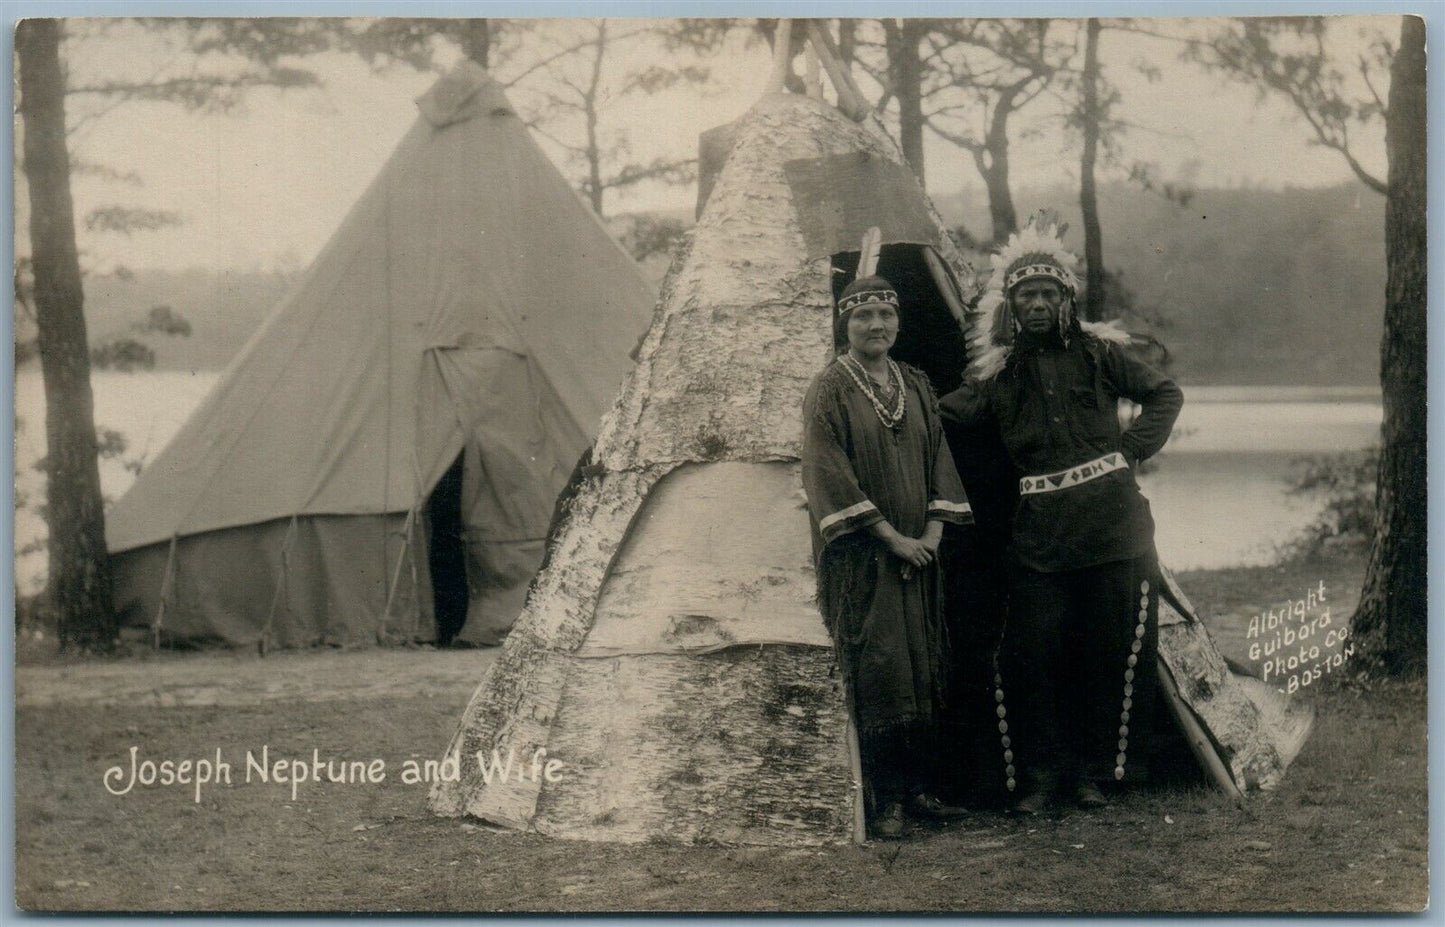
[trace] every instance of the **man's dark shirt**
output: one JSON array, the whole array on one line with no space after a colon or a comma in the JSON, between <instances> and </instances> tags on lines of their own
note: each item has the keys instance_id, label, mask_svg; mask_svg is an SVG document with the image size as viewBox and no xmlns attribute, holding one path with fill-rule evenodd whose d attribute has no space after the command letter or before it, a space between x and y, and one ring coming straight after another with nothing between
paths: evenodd
<instances>
[{"instance_id":1,"label":"man's dark shirt","mask_svg":"<svg viewBox=\"0 0 1445 927\"><path fill-rule=\"evenodd\" d=\"M1122 347L1076 329L1066 345L1056 334L1037 339L1020 332L1013 354L1002 371L986 381L971 380L939 401L943 419L963 425L996 424L1012 462L1022 476L1040 476L1065 470L1112 453L1122 453L1130 466L1057 491L1022 495L1013 519L1012 556L1020 565L1041 572L1058 572L1144 556L1152 553L1154 524L1148 506L1135 481L1133 467L1163 447L1183 403L1182 393L1170 379L1127 353ZM1121 431L1117 411L1119 396L1141 404L1143 411L1126 431Z\"/></svg>"}]
</instances>

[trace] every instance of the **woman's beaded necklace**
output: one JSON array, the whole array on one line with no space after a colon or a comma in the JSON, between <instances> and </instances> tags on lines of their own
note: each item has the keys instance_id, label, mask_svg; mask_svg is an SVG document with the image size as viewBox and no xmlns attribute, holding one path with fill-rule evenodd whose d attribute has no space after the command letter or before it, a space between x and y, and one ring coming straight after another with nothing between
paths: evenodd
<instances>
[{"instance_id":1,"label":"woman's beaded necklace","mask_svg":"<svg viewBox=\"0 0 1445 927\"><path fill-rule=\"evenodd\" d=\"M906 397L901 370L891 358L887 358L890 377L895 387L896 395L896 402L891 410L886 407L873 384L873 380L859 362L849 354L843 354L840 359L845 370L858 388L868 399L879 419L885 427L892 429L897 427L904 419L906 411Z\"/></svg>"}]
</instances>

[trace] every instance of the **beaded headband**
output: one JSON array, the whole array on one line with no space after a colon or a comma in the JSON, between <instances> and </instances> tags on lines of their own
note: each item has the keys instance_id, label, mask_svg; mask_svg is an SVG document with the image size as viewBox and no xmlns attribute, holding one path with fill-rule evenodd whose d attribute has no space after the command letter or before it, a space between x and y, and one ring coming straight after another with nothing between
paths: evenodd
<instances>
[{"instance_id":1,"label":"beaded headband","mask_svg":"<svg viewBox=\"0 0 1445 927\"><path fill-rule=\"evenodd\" d=\"M1072 274L1052 263L1030 263L1016 268L1008 273L1005 279L1004 290L1010 290L1015 285L1025 279L1033 277L1046 277L1058 281L1065 289L1072 290L1075 284Z\"/></svg>"},{"instance_id":2,"label":"beaded headband","mask_svg":"<svg viewBox=\"0 0 1445 927\"><path fill-rule=\"evenodd\" d=\"M892 305L895 309L899 308L899 300L896 291L889 289L871 289L869 290L861 290L847 295L839 300L837 308L838 314L841 315L861 305L876 303Z\"/></svg>"}]
</instances>

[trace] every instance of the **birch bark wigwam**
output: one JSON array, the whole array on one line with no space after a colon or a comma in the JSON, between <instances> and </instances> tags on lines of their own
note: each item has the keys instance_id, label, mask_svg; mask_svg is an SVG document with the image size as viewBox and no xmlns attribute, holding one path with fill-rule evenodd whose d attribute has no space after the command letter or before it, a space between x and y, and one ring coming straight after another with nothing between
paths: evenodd
<instances>
[{"instance_id":1,"label":"birch bark wigwam","mask_svg":"<svg viewBox=\"0 0 1445 927\"><path fill-rule=\"evenodd\" d=\"M884 239L879 273L906 278L902 327L929 328L934 334L896 353L946 382L963 368L962 331L978 282L896 146L873 115L856 120L818 98L773 91L731 125L722 144L728 152L694 227L675 256L636 366L602 423L592 457L552 536L549 557L502 652L474 692L449 747L461 777L432 786L432 811L575 839L778 845L840 843L861 838L862 786L845 695L816 600L808 518L800 476L803 396L813 377L833 358L834 292L850 279L863 229L879 225ZM1196 699L1203 730L1212 728L1211 704L1227 709L1228 730L1219 764L1240 788L1276 781L1290 750L1254 750L1254 742L1271 735L1252 696L1237 690L1199 622L1180 619L1179 690ZM951 336L960 347L953 353L928 350ZM532 773L556 760L552 777Z\"/></svg>"},{"instance_id":2,"label":"birch bark wigwam","mask_svg":"<svg viewBox=\"0 0 1445 927\"><path fill-rule=\"evenodd\" d=\"M774 92L739 120L728 157L695 228L674 259L638 363L598 433L593 474L581 486L553 541L553 552L498 662L473 697L450 749L460 754L462 781L437 785L432 808L569 837L638 841L660 836L685 842L772 843L846 842L854 836L860 794L832 647L816 605L807 513L799 473L802 398L811 379L832 357L834 251L829 230L803 229L786 165L842 158L912 178L897 148L871 117L859 123L818 98ZM540 747L563 764L557 782L481 779L476 755L531 758ZM964 266L935 212L927 205L902 242L933 247L956 270ZM834 210L837 237L857 244L845 210ZM901 238L885 224L884 242L897 245Z\"/></svg>"}]
</instances>

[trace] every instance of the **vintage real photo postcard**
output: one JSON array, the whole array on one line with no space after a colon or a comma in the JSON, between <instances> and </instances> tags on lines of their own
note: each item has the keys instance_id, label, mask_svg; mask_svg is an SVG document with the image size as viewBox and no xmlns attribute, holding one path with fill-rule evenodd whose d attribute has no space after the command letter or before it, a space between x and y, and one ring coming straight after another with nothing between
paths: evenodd
<instances>
[{"instance_id":1,"label":"vintage real photo postcard","mask_svg":"<svg viewBox=\"0 0 1445 927\"><path fill-rule=\"evenodd\" d=\"M1255 18L26 18L14 26L15 906L38 912L828 912L1082 913L1415 912L1429 906L1426 730L1426 21L1395 13Z\"/></svg>"}]
</instances>

